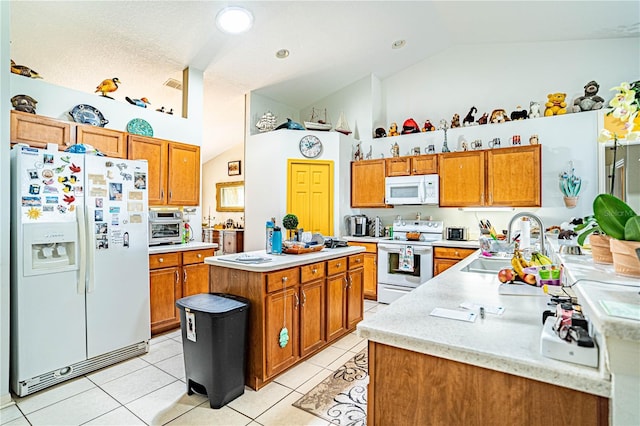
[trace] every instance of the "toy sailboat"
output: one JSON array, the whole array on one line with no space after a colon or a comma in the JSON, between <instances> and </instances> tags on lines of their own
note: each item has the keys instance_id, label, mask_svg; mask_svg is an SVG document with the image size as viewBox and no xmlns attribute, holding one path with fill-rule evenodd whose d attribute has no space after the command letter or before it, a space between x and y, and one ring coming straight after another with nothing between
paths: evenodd
<instances>
[{"instance_id":1,"label":"toy sailboat","mask_svg":"<svg viewBox=\"0 0 640 426\"><path fill-rule=\"evenodd\" d=\"M269 111L268 111L259 119L256 125L260 132L265 132L274 130L276 126L276 121L277 119L275 115Z\"/></svg>"},{"instance_id":2,"label":"toy sailboat","mask_svg":"<svg viewBox=\"0 0 640 426\"><path fill-rule=\"evenodd\" d=\"M327 118L326 109L324 111L324 120L317 119L317 114L315 108L312 108L312 113L310 121L305 121L304 124L307 130L314 130L329 131L332 127L331 123L327 122Z\"/></svg>"},{"instance_id":3,"label":"toy sailboat","mask_svg":"<svg viewBox=\"0 0 640 426\"><path fill-rule=\"evenodd\" d=\"M336 131L344 134L347 135L351 134L352 132L349 127L348 123L345 117L344 112L341 112L338 122L335 128Z\"/></svg>"}]
</instances>

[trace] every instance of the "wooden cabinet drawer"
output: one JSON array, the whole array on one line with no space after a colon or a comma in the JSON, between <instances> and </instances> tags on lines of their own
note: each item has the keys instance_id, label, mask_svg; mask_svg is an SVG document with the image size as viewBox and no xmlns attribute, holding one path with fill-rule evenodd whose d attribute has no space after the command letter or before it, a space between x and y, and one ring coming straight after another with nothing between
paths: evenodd
<instances>
[{"instance_id":1,"label":"wooden cabinet drawer","mask_svg":"<svg viewBox=\"0 0 640 426\"><path fill-rule=\"evenodd\" d=\"M348 269L350 270L364 266L364 256L363 252L358 254L349 256L348 261Z\"/></svg>"},{"instance_id":2,"label":"wooden cabinet drawer","mask_svg":"<svg viewBox=\"0 0 640 426\"><path fill-rule=\"evenodd\" d=\"M153 254L149 255L149 269L155 269L168 267L179 266L180 264L180 257L181 253L177 252L169 252L171 253Z\"/></svg>"},{"instance_id":3,"label":"wooden cabinet drawer","mask_svg":"<svg viewBox=\"0 0 640 426\"><path fill-rule=\"evenodd\" d=\"M301 272L301 282L304 283L315 280L321 278L325 277L325 266L323 261L318 263L301 266L300 270Z\"/></svg>"},{"instance_id":4,"label":"wooden cabinet drawer","mask_svg":"<svg viewBox=\"0 0 640 426\"><path fill-rule=\"evenodd\" d=\"M434 257L438 258L461 259L466 257L476 251L476 249L472 249L452 247L434 247Z\"/></svg>"},{"instance_id":5,"label":"wooden cabinet drawer","mask_svg":"<svg viewBox=\"0 0 640 426\"><path fill-rule=\"evenodd\" d=\"M267 292L272 292L280 290L284 288L295 286L299 283L299 268L291 268L283 270L272 272L266 274L266 280Z\"/></svg>"},{"instance_id":6,"label":"wooden cabinet drawer","mask_svg":"<svg viewBox=\"0 0 640 426\"><path fill-rule=\"evenodd\" d=\"M373 243L359 242L349 241L351 242L347 242L348 246L357 246L364 247L366 253L377 253L377 243Z\"/></svg>"},{"instance_id":7,"label":"wooden cabinet drawer","mask_svg":"<svg viewBox=\"0 0 640 426\"><path fill-rule=\"evenodd\" d=\"M204 249L198 250L186 251L182 253L182 258L183 264L189 264L202 263L205 257L209 257L214 256L214 249L212 248L210 249Z\"/></svg>"},{"instance_id":8,"label":"wooden cabinet drawer","mask_svg":"<svg viewBox=\"0 0 640 426\"><path fill-rule=\"evenodd\" d=\"M340 258L327 261L327 275L329 276L343 272L347 271L347 258Z\"/></svg>"}]
</instances>

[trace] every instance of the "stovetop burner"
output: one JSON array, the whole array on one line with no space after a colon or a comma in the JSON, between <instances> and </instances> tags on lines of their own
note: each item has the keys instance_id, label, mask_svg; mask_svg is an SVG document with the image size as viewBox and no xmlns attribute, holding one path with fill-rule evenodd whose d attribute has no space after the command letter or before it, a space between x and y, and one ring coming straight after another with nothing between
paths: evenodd
<instances>
[{"instance_id":1,"label":"stovetop burner","mask_svg":"<svg viewBox=\"0 0 640 426\"><path fill-rule=\"evenodd\" d=\"M389 241L390 243L403 244L427 245L434 241L442 240L443 234L444 226L442 221L412 220L396 220L393 224L393 240ZM420 235L418 240L407 238L407 233L419 233Z\"/></svg>"}]
</instances>

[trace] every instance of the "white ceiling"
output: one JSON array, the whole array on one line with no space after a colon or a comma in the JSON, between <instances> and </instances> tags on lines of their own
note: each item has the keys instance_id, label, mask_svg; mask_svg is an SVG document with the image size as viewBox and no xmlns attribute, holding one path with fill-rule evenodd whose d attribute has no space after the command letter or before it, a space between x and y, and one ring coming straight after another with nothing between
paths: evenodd
<instances>
[{"instance_id":1,"label":"white ceiling","mask_svg":"<svg viewBox=\"0 0 640 426\"><path fill-rule=\"evenodd\" d=\"M204 70L204 120L202 156L204 162L244 140L244 95L252 90L295 108L301 109L371 73L384 78L447 48L459 48L462 64L465 49L495 43L528 42L633 37L640 36L640 1L632 1L305 1L11 1L11 57L19 64L31 66L50 83L92 93L103 78L118 77L122 82L116 99L149 97L153 108L163 106L180 111L181 93L162 85L169 78L182 79L182 70L187 67ZM254 27L249 32L234 36L222 34L213 23L217 12L227 5L242 5L254 14ZM291 50L289 58L283 60L275 58L275 52L283 47ZM404 49L392 50L391 43L399 38L408 41ZM594 60L604 60L601 52L594 52Z\"/></svg>"}]
</instances>

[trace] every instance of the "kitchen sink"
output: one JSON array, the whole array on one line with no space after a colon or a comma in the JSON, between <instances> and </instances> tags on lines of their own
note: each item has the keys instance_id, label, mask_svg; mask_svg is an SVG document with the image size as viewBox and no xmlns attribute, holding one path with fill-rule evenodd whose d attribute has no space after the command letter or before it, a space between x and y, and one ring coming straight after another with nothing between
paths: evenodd
<instances>
[{"instance_id":1,"label":"kitchen sink","mask_svg":"<svg viewBox=\"0 0 640 426\"><path fill-rule=\"evenodd\" d=\"M500 270L504 268L511 267L511 258L498 258L494 259L486 258L477 258L461 269L461 271L467 272L497 274Z\"/></svg>"}]
</instances>

